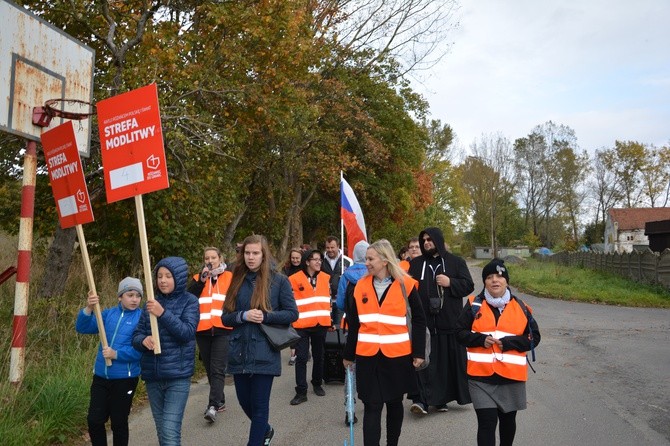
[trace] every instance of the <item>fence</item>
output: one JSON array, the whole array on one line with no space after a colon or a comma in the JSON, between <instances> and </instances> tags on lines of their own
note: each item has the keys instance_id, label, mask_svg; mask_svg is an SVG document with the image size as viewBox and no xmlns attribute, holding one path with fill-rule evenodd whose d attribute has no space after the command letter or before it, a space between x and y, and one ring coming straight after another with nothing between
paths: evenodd
<instances>
[{"instance_id":1,"label":"fence","mask_svg":"<svg viewBox=\"0 0 670 446\"><path fill-rule=\"evenodd\" d=\"M575 266L602 271L622 276L634 281L647 284L658 284L670 289L670 249L666 249L660 254L647 249L643 251L635 251L627 253L573 252L559 252L544 259L568 266Z\"/></svg>"}]
</instances>

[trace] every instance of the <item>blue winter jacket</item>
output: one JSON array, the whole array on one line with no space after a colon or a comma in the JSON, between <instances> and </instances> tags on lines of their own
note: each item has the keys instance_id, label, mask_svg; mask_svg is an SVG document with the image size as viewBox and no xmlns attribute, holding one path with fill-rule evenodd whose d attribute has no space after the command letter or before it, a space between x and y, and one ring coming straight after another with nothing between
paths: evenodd
<instances>
[{"instance_id":1,"label":"blue winter jacket","mask_svg":"<svg viewBox=\"0 0 670 446\"><path fill-rule=\"evenodd\" d=\"M164 313L157 319L158 323L161 353L157 354L145 347L142 342L146 337L151 335L150 312L143 310L132 340L133 346L143 354L140 360L142 379L146 381L182 378L190 377L194 374L196 344L195 339L196 328L199 321L199 306L198 299L186 290L188 278L188 267L186 261L179 257L167 257L157 263L152 274L155 286L157 272L160 267L166 267L171 273L175 281L175 288L172 293L165 295L155 288L155 298L164 309Z\"/></svg>"},{"instance_id":2,"label":"blue winter jacket","mask_svg":"<svg viewBox=\"0 0 670 446\"><path fill-rule=\"evenodd\" d=\"M351 283L355 285L359 279L368 273L367 268L365 264L355 263L353 265L346 269L339 282L337 296L336 304L339 309L345 311L346 292L348 285Z\"/></svg>"},{"instance_id":3,"label":"blue winter jacket","mask_svg":"<svg viewBox=\"0 0 670 446\"><path fill-rule=\"evenodd\" d=\"M250 309L250 303L256 276L256 272L248 272L236 297L236 311L228 313L224 312L222 320L225 325L233 328L229 341L228 373L235 374L256 374L281 376L281 361L280 352L273 350L269 343L260 329L258 324L242 320L242 313ZM287 278L283 274L274 273L271 280L270 297L272 311L264 315L264 323L271 324L288 325L297 320L299 315L291 286Z\"/></svg>"},{"instance_id":4,"label":"blue winter jacket","mask_svg":"<svg viewBox=\"0 0 670 446\"><path fill-rule=\"evenodd\" d=\"M140 366L139 361L142 354L131 345L133 333L141 316L141 309L125 310L120 303L116 306L102 311L102 318L108 345L117 352L117 358L113 360L111 366L106 366L102 351L102 345L99 344L94 366L94 374L104 379L120 379L140 376ZM99 332L94 312L87 316L81 308L76 321L76 332L83 334L98 334Z\"/></svg>"}]
</instances>

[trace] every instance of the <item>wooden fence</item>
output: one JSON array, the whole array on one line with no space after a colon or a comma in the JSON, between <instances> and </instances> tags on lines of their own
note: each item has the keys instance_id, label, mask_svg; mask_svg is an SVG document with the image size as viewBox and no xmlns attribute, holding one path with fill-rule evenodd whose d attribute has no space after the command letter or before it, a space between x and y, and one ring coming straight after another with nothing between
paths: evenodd
<instances>
[{"instance_id":1,"label":"wooden fence","mask_svg":"<svg viewBox=\"0 0 670 446\"><path fill-rule=\"evenodd\" d=\"M542 258L550 261L569 266L575 266L604 271L625 277L638 282L649 284L658 284L670 289L670 248L659 254L648 249L644 251L635 251L628 253L571 252L561 252Z\"/></svg>"}]
</instances>

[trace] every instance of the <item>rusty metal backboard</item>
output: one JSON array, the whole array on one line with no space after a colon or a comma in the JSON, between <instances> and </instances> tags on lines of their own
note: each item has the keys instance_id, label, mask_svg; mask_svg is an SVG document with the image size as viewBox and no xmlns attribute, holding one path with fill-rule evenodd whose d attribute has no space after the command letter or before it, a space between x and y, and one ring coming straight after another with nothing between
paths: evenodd
<instances>
[{"instance_id":1,"label":"rusty metal backboard","mask_svg":"<svg viewBox=\"0 0 670 446\"><path fill-rule=\"evenodd\" d=\"M56 117L52 120L50 126L42 128L32 124L33 107L43 106L47 99L75 99L91 102L93 98L93 88L94 50L23 8L6 0L0 0L0 15L2 22L0 29L0 131L7 132L39 142L41 133L63 123L65 119ZM88 156L90 152L91 122L87 119L74 123L78 147L83 156ZM68 104L68 111L81 112L87 111L83 105L77 110Z\"/></svg>"}]
</instances>

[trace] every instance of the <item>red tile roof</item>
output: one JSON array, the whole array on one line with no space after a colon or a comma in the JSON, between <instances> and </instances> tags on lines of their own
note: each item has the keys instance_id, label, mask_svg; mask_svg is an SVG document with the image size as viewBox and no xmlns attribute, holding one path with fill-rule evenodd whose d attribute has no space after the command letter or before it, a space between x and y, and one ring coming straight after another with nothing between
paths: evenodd
<instances>
[{"instance_id":1,"label":"red tile roof","mask_svg":"<svg viewBox=\"0 0 670 446\"><path fill-rule=\"evenodd\" d=\"M670 207L664 207L662 208L631 208L619 209L613 208L609 210L609 214L612 221L618 223L618 230L627 230L644 229L647 222L666 220L670 219Z\"/></svg>"}]
</instances>

